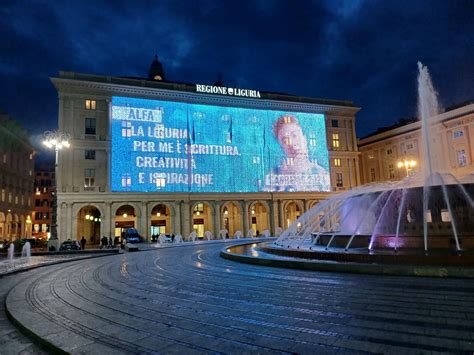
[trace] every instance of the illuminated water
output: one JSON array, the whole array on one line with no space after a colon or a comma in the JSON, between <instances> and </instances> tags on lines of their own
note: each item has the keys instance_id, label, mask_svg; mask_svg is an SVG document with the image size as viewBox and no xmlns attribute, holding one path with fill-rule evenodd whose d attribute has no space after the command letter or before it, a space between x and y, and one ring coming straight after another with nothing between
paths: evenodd
<instances>
[{"instance_id":1,"label":"illuminated water","mask_svg":"<svg viewBox=\"0 0 474 355\"><path fill-rule=\"evenodd\" d=\"M8 249L8 260L11 261L13 260L14 256L14 245L15 244L11 243Z\"/></svg>"},{"instance_id":2,"label":"illuminated water","mask_svg":"<svg viewBox=\"0 0 474 355\"><path fill-rule=\"evenodd\" d=\"M304 214L285 231L281 235L273 245L278 248L317 249L342 248L347 251L351 248L366 248L370 251L379 248L392 248L395 252L400 248L423 250L427 252L429 248L451 248L461 252L460 236L465 236L464 248L474 247L470 239L474 226L469 217L473 212L474 176L470 175L459 178L445 171L443 152L439 151L440 143L435 141L436 135L432 133L434 117L439 114L438 99L427 68L418 62L418 112L422 125L423 159L421 163L422 168L419 173L407 177L400 181L366 185L340 194L320 203Z\"/></svg>"}]
</instances>

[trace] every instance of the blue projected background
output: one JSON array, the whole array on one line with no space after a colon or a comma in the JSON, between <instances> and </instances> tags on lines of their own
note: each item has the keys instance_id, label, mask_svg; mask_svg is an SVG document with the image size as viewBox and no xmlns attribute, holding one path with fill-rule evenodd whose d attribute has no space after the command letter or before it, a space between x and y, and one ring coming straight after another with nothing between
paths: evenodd
<instances>
[{"instance_id":1,"label":"blue projected background","mask_svg":"<svg viewBox=\"0 0 474 355\"><path fill-rule=\"evenodd\" d=\"M280 191L330 191L329 165L324 114L304 113L217 106L121 97L112 97L112 140L111 181L112 191L158 192L239 192Z\"/></svg>"}]
</instances>

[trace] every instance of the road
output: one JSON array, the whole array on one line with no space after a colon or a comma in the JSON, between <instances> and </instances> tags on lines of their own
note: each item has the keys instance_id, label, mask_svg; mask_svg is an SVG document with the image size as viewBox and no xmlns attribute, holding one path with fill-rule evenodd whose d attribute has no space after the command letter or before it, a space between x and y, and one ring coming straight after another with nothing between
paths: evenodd
<instances>
[{"instance_id":1,"label":"road","mask_svg":"<svg viewBox=\"0 0 474 355\"><path fill-rule=\"evenodd\" d=\"M102 354L163 352L168 353L332 353L339 352L356 353L420 353L443 352L472 353L474 349L474 280L344 274L273 268L238 263L220 258L218 254L224 243L204 243L103 257L50 266L21 274L20 280L12 285L7 298L6 307L18 321L42 339L68 352ZM14 275L2 278L1 282L18 277Z\"/></svg>"}]
</instances>

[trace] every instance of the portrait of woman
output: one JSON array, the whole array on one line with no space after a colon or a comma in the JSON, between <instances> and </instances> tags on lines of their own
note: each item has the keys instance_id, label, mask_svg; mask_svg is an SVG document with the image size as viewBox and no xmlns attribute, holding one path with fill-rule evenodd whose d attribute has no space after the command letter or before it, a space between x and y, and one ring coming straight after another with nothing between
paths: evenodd
<instances>
[{"instance_id":1,"label":"portrait of woman","mask_svg":"<svg viewBox=\"0 0 474 355\"><path fill-rule=\"evenodd\" d=\"M310 159L309 155L307 139L295 115L286 114L279 117L275 122L273 126L273 133L284 152L286 156L280 163L280 165L265 176L265 191L328 191L330 187L329 175L328 171Z\"/></svg>"}]
</instances>

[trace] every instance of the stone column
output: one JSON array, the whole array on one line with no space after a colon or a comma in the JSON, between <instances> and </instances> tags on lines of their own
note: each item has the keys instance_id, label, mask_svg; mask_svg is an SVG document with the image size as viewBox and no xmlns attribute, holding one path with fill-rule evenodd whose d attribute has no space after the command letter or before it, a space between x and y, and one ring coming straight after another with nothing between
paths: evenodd
<instances>
[{"instance_id":1,"label":"stone column","mask_svg":"<svg viewBox=\"0 0 474 355\"><path fill-rule=\"evenodd\" d=\"M269 214L270 212L270 226L272 235L274 235L277 227L282 227L279 223L279 218L280 220L279 214L278 201L274 200L272 200L269 205L270 209Z\"/></svg>"},{"instance_id":2,"label":"stone column","mask_svg":"<svg viewBox=\"0 0 474 355\"><path fill-rule=\"evenodd\" d=\"M181 234L183 238L188 237L183 234L183 230L181 226L181 214L182 216L181 209L181 201L176 201L172 204L173 212L172 214L171 212L172 224L173 228L172 229L172 233L176 235L177 234Z\"/></svg>"},{"instance_id":3,"label":"stone column","mask_svg":"<svg viewBox=\"0 0 474 355\"><path fill-rule=\"evenodd\" d=\"M104 214L101 218L101 236L103 235L115 237L115 225L112 226L113 220L111 213L111 203L107 201L104 205Z\"/></svg>"},{"instance_id":4,"label":"stone column","mask_svg":"<svg viewBox=\"0 0 474 355\"><path fill-rule=\"evenodd\" d=\"M188 201L182 201L181 204L181 211L180 228L181 229L183 238L188 238L189 235L191 231L191 221L192 217L191 216L190 205Z\"/></svg>"},{"instance_id":5,"label":"stone column","mask_svg":"<svg viewBox=\"0 0 474 355\"><path fill-rule=\"evenodd\" d=\"M149 217L147 204L144 202L142 202L140 207L141 211L139 226L139 233L148 241L149 241L150 231L148 224Z\"/></svg>"},{"instance_id":6,"label":"stone column","mask_svg":"<svg viewBox=\"0 0 474 355\"><path fill-rule=\"evenodd\" d=\"M247 234L249 227L249 208L250 202L248 201L241 201L240 203L242 210L242 226L243 230L242 232L243 236L247 236Z\"/></svg>"},{"instance_id":7,"label":"stone column","mask_svg":"<svg viewBox=\"0 0 474 355\"><path fill-rule=\"evenodd\" d=\"M214 201L213 206L214 207L213 220L214 232L213 230L214 238L218 240L218 236L219 232L222 228L223 223L221 219L222 219L222 217L220 211L221 203L218 201Z\"/></svg>"},{"instance_id":8,"label":"stone column","mask_svg":"<svg viewBox=\"0 0 474 355\"><path fill-rule=\"evenodd\" d=\"M65 239L69 238L73 239L71 240L77 239L77 230L74 234L73 227L73 221L72 210L73 204L71 203L67 203L66 206L67 211L66 212L67 217L66 218L66 224Z\"/></svg>"},{"instance_id":9,"label":"stone column","mask_svg":"<svg viewBox=\"0 0 474 355\"><path fill-rule=\"evenodd\" d=\"M359 159L357 158L354 159L355 168L356 186L362 185L361 184L361 180L359 164ZM368 180L367 178L366 181Z\"/></svg>"}]
</instances>

